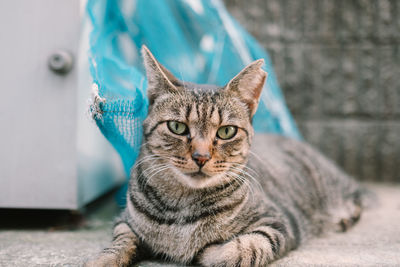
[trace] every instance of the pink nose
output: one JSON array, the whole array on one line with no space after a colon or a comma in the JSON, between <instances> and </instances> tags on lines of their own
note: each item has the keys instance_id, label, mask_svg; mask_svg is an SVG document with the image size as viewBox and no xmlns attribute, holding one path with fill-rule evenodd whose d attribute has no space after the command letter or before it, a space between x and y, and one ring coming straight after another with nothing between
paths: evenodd
<instances>
[{"instance_id":1,"label":"pink nose","mask_svg":"<svg viewBox=\"0 0 400 267\"><path fill-rule=\"evenodd\" d=\"M209 153L201 154L196 151L192 154L192 158L195 162L200 168L204 166L206 163L211 157Z\"/></svg>"}]
</instances>

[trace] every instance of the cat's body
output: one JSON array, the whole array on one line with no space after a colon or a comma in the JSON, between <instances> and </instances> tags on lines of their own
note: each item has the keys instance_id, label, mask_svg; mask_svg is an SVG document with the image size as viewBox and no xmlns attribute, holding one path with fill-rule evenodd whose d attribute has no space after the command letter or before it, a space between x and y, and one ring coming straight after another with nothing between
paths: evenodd
<instances>
[{"instance_id":1,"label":"cat's body","mask_svg":"<svg viewBox=\"0 0 400 267\"><path fill-rule=\"evenodd\" d=\"M127 206L115 225L113 245L104 251L96 260L89 262L88 266L124 266L150 255L182 263L199 263L206 266L263 266L295 248L303 241L328 229L347 230L361 215L360 189L357 183L341 171L336 166L307 144L286 138L272 135L259 135L254 137L250 119L254 115L266 74L260 69L262 61L258 61L247 67L225 87L207 87L180 82L159 64L145 48L144 53L149 80L149 92L150 106L149 115L144 124L144 141L138 162L133 169L128 193Z\"/></svg>"}]
</instances>

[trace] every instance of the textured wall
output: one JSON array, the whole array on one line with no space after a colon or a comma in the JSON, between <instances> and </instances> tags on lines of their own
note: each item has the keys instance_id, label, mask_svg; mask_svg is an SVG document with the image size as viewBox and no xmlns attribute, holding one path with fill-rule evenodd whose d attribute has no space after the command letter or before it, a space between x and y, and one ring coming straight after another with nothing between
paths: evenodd
<instances>
[{"instance_id":1,"label":"textured wall","mask_svg":"<svg viewBox=\"0 0 400 267\"><path fill-rule=\"evenodd\" d=\"M306 139L318 147L356 177L363 180L400 181L400 1L393 0L224 0L231 13L264 45L270 54L289 107Z\"/></svg>"}]
</instances>

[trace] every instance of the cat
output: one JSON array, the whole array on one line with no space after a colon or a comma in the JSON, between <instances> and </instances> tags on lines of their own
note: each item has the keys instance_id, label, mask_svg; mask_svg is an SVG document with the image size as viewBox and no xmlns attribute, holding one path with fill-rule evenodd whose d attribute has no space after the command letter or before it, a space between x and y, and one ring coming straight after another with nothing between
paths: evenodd
<instances>
[{"instance_id":1,"label":"cat","mask_svg":"<svg viewBox=\"0 0 400 267\"><path fill-rule=\"evenodd\" d=\"M262 69L264 62L261 58L247 66L225 86L199 85L179 80L157 61L147 48L143 46L142 50L148 81L149 113L143 124L144 140L138 160L132 170L127 198L127 205L114 225L112 245L95 258L87 262L86 266L127 266L151 256L182 264L199 264L203 266L264 266L286 254L311 237L329 230L345 231L360 218L363 207L361 199L362 189L359 184L313 148L305 143L281 136L262 134L254 135L252 122L267 75Z\"/></svg>"}]
</instances>

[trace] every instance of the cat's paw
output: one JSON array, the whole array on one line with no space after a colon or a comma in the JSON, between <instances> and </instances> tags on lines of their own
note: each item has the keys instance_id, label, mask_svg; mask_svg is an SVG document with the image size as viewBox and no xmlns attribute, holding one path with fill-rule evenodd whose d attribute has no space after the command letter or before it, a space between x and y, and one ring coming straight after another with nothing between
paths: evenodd
<instances>
[{"instance_id":1,"label":"cat's paw","mask_svg":"<svg viewBox=\"0 0 400 267\"><path fill-rule=\"evenodd\" d=\"M213 245L205 249L199 258L199 262L202 266L217 267L228 267L241 266L240 257L238 253L236 245L232 242L229 242L223 245Z\"/></svg>"},{"instance_id":2,"label":"cat's paw","mask_svg":"<svg viewBox=\"0 0 400 267\"><path fill-rule=\"evenodd\" d=\"M83 266L86 267L104 267L108 266L113 267L117 267L118 265L114 257L113 257L109 255L102 255L98 257L97 258L88 260Z\"/></svg>"},{"instance_id":3,"label":"cat's paw","mask_svg":"<svg viewBox=\"0 0 400 267\"><path fill-rule=\"evenodd\" d=\"M96 257L92 259L90 259L82 266L87 267L120 267L129 266L131 260L127 259L122 259L116 255L114 254L110 254L102 253Z\"/></svg>"},{"instance_id":4,"label":"cat's paw","mask_svg":"<svg viewBox=\"0 0 400 267\"><path fill-rule=\"evenodd\" d=\"M260 231L239 236L224 244L211 245L204 250L197 258L198 262L203 266L222 267L235 267L262 266L266 266L271 262L279 257L279 248L284 247L284 240L278 241L278 237L271 234L272 237L266 238L267 234ZM276 240L274 244L271 243L272 240Z\"/></svg>"}]
</instances>

